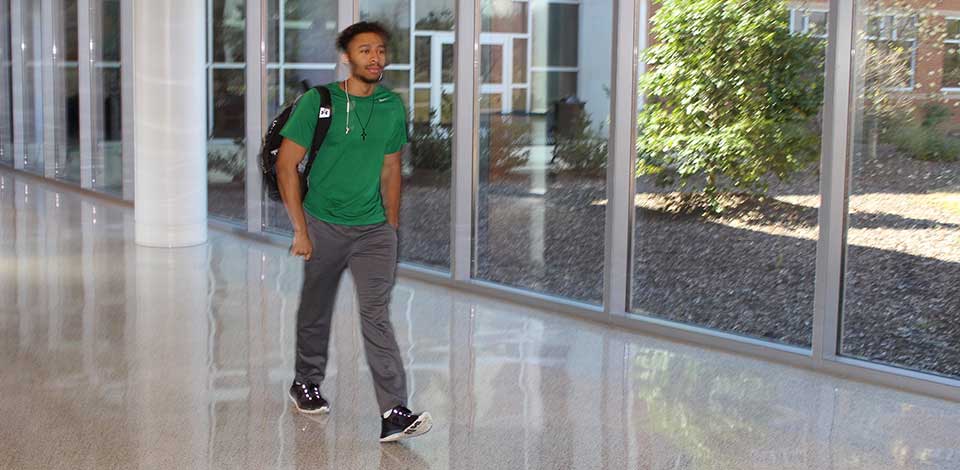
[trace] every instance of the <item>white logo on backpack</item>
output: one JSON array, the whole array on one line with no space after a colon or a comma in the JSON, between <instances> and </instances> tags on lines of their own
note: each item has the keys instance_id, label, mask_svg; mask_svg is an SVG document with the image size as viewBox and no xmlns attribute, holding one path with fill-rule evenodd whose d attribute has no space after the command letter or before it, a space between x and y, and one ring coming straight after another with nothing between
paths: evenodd
<instances>
[{"instance_id":1,"label":"white logo on backpack","mask_svg":"<svg viewBox=\"0 0 960 470\"><path fill-rule=\"evenodd\" d=\"M322 107L321 106L319 114L319 118L329 118L331 114L331 112L330 108Z\"/></svg>"}]
</instances>

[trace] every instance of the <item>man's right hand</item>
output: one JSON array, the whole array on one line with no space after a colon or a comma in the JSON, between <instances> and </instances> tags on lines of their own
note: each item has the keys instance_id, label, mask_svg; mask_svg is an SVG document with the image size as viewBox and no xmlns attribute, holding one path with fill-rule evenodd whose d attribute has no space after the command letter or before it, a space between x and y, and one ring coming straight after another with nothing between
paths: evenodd
<instances>
[{"instance_id":1,"label":"man's right hand","mask_svg":"<svg viewBox=\"0 0 960 470\"><path fill-rule=\"evenodd\" d=\"M311 241L306 232L295 232L294 237L293 244L290 251L292 255L303 257L305 261L309 261L311 259L313 247Z\"/></svg>"}]
</instances>

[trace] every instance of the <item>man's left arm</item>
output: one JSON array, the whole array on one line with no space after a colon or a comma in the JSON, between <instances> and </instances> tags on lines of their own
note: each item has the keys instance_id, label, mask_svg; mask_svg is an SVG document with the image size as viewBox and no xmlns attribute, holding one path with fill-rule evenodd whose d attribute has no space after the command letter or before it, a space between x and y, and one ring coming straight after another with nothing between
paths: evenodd
<instances>
[{"instance_id":1,"label":"man's left arm","mask_svg":"<svg viewBox=\"0 0 960 470\"><path fill-rule=\"evenodd\" d=\"M386 214L387 222L396 229L399 225L400 202L402 177L401 176L401 152L397 152L385 155L381 176L381 181L380 190Z\"/></svg>"}]
</instances>

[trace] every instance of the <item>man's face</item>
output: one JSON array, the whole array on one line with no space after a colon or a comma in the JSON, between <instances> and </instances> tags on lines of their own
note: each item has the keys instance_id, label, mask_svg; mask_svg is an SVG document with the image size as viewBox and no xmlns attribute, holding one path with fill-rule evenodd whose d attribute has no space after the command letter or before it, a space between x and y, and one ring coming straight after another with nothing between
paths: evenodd
<instances>
[{"instance_id":1,"label":"man's face","mask_svg":"<svg viewBox=\"0 0 960 470\"><path fill-rule=\"evenodd\" d=\"M387 60L386 55L386 47L382 37L375 33L362 33L357 35L352 39L344 56L350 67L352 76L367 83L377 83L380 79Z\"/></svg>"}]
</instances>

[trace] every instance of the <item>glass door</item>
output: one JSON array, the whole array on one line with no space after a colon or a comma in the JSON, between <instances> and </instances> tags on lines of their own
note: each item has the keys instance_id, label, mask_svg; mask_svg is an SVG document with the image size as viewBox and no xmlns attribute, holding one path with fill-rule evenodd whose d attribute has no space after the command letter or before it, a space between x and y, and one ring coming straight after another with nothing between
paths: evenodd
<instances>
[{"instance_id":1,"label":"glass door","mask_svg":"<svg viewBox=\"0 0 960 470\"><path fill-rule=\"evenodd\" d=\"M481 35L480 106L480 114L487 114L499 113L504 114L511 112L512 68L508 65L513 63L513 43L509 35L487 33Z\"/></svg>"}]
</instances>

